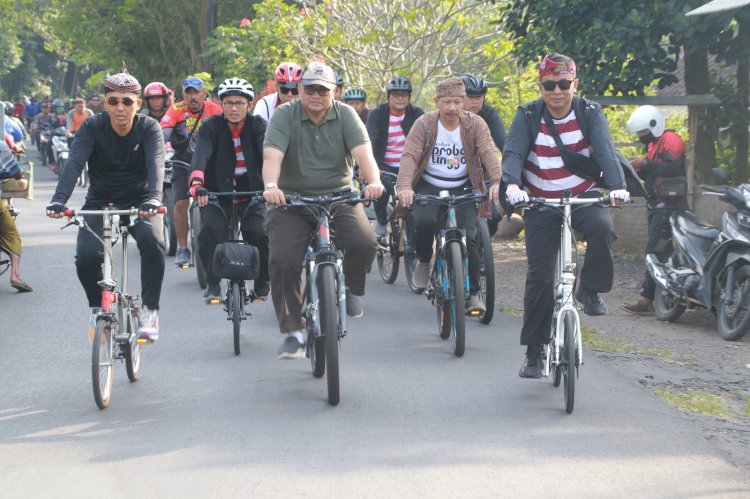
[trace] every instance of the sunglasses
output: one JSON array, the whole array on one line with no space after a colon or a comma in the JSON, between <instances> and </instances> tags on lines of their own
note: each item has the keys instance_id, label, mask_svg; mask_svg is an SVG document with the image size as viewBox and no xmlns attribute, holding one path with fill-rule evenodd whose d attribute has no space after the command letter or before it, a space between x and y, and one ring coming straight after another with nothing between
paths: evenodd
<instances>
[{"instance_id":1,"label":"sunglasses","mask_svg":"<svg viewBox=\"0 0 750 499\"><path fill-rule=\"evenodd\" d=\"M305 94L310 95L317 94L322 97L328 96L330 92L330 89L320 86L309 86L303 86Z\"/></svg>"},{"instance_id":2,"label":"sunglasses","mask_svg":"<svg viewBox=\"0 0 750 499\"><path fill-rule=\"evenodd\" d=\"M283 94L285 95L291 92L295 96L299 94L299 89L295 87L296 88L283 87L279 87L279 91Z\"/></svg>"},{"instance_id":3,"label":"sunglasses","mask_svg":"<svg viewBox=\"0 0 750 499\"><path fill-rule=\"evenodd\" d=\"M558 86L560 90L565 91L569 90L574 80L561 79L557 81L547 81L541 82L542 86L544 90L550 92L554 91L555 87Z\"/></svg>"},{"instance_id":4,"label":"sunglasses","mask_svg":"<svg viewBox=\"0 0 750 499\"><path fill-rule=\"evenodd\" d=\"M115 97L109 97L107 100L107 104L113 107L118 106L120 102L126 107L131 107L135 102L135 100L129 97L124 97L126 98L119 99Z\"/></svg>"},{"instance_id":5,"label":"sunglasses","mask_svg":"<svg viewBox=\"0 0 750 499\"><path fill-rule=\"evenodd\" d=\"M192 86L198 88L203 88L203 81L197 78L189 78L184 80L183 81L182 83L184 87Z\"/></svg>"}]
</instances>

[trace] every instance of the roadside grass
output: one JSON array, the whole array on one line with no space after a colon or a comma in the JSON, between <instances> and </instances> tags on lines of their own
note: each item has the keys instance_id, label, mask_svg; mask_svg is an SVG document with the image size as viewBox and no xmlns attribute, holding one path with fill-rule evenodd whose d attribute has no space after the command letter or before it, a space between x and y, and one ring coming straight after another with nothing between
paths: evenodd
<instances>
[{"instance_id":1,"label":"roadside grass","mask_svg":"<svg viewBox=\"0 0 750 499\"><path fill-rule=\"evenodd\" d=\"M748 397L746 401L746 404L744 412L746 416L750 416L750 397Z\"/></svg>"},{"instance_id":2,"label":"roadside grass","mask_svg":"<svg viewBox=\"0 0 750 499\"><path fill-rule=\"evenodd\" d=\"M722 396L706 391L698 391L690 390L686 392L680 392L672 391L666 388L658 387L653 390L658 396L666 400L669 405L683 411L721 418L727 420L733 420L732 412L726 400ZM750 408L746 406L746 413Z\"/></svg>"},{"instance_id":3,"label":"roadside grass","mask_svg":"<svg viewBox=\"0 0 750 499\"><path fill-rule=\"evenodd\" d=\"M639 342L605 334L599 328L582 324L581 328L583 345L592 350L610 353L623 353L643 355L660 357L670 361L679 361L678 356L673 352L667 349L649 347Z\"/></svg>"},{"instance_id":4,"label":"roadside grass","mask_svg":"<svg viewBox=\"0 0 750 499\"><path fill-rule=\"evenodd\" d=\"M500 302L496 302L496 311L514 316L514 317L523 318L523 311L517 310L511 307Z\"/></svg>"}]
</instances>

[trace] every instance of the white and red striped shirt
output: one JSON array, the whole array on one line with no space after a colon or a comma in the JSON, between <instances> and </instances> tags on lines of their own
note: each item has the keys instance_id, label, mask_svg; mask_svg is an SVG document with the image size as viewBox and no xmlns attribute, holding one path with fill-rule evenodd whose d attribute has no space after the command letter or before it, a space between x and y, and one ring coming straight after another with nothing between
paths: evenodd
<instances>
[{"instance_id":1,"label":"white and red striped shirt","mask_svg":"<svg viewBox=\"0 0 750 499\"><path fill-rule=\"evenodd\" d=\"M234 174L235 179L247 175L247 168L241 143L240 135L244 127L244 123L243 126L237 130L231 129L230 128L236 159Z\"/></svg>"},{"instance_id":2,"label":"white and red striped shirt","mask_svg":"<svg viewBox=\"0 0 750 499\"><path fill-rule=\"evenodd\" d=\"M403 154L406 137L401 126L405 113L398 115L389 114L389 123L387 144L384 158L384 162L390 167L395 168L399 168L402 153Z\"/></svg>"},{"instance_id":3,"label":"white and red striped shirt","mask_svg":"<svg viewBox=\"0 0 750 499\"><path fill-rule=\"evenodd\" d=\"M571 190L573 196L577 196L589 190L596 185L595 181L582 178L573 174L565 167L559 150L542 117L541 125L534 145L526 160L524 167L524 186L532 197L540 197L559 198L565 190ZM571 150L589 158L589 145L587 139L583 136L576 118L575 111L571 111L567 116L561 119L552 119L563 144Z\"/></svg>"}]
</instances>

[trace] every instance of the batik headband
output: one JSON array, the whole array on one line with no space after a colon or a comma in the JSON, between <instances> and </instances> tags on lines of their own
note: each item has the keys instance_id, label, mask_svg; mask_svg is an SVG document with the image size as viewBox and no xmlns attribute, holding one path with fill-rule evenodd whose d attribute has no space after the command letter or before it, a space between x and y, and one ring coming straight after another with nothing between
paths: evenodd
<instances>
[{"instance_id":1,"label":"batik headband","mask_svg":"<svg viewBox=\"0 0 750 499\"><path fill-rule=\"evenodd\" d=\"M570 58L567 63L565 62L557 62L552 60L549 56L546 56L538 67L539 76L540 78L546 75L561 74L576 74L576 66L574 61Z\"/></svg>"}]
</instances>

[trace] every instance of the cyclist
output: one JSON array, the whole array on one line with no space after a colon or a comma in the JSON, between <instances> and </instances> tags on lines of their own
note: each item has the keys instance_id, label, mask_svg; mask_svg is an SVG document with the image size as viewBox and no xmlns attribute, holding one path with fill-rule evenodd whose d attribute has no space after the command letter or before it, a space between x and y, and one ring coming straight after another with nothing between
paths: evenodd
<instances>
[{"instance_id":1,"label":"cyclist","mask_svg":"<svg viewBox=\"0 0 750 499\"><path fill-rule=\"evenodd\" d=\"M678 134L670 130L665 130L665 117L655 106L645 105L637 108L632 114L627 124L628 130L632 133L637 133L641 142L647 146L647 158L639 157L630 158L630 162L643 180L648 194L647 200L648 216L648 239L645 254L657 253L659 241L671 239L670 215L677 210L686 208L685 198L669 199L661 199L654 190L657 179L665 177L677 177L685 175L685 144ZM633 314L644 315L653 313L653 301L655 294L655 282L650 274L646 272L638 302L622 305L623 309ZM658 252L661 258L668 257L671 252L671 244Z\"/></svg>"},{"instance_id":2,"label":"cyclist","mask_svg":"<svg viewBox=\"0 0 750 499\"><path fill-rule=\"evenodd\" d=\"M285 62L278 65L274 74L276 92L268 95L260 99L253 109L253 114L262 117L267 121L271 121L270 120L276 108L285 103L297 99L299 95L299 83L302 72L302 68L297 64L292 62Z\"/></svg>"},{"instance_id":3,"label":"cyclist","mask_svg":"<svg viewBox=\"0 0 750 499\"><path fill-rule=\"evenodd\" d=\"M359 165L362 176L368 183L364 191L365 198L378 198L383 191L365 127L352 108L334 101L332 93L336 81L333 69L319 62L312 62L306 68L301 78L303 92L300 99L278 109L269 123L264 142L263 178L265 185L264 197L267 203L279 208L269 210L267 224L270 251L269 266L272 299L281 332L287 336L278 352L278 358L300 358L304 353L304 340L302 318L301 271L310 232L315 228L316 219L304 210L280 208L285 204L284 191L313 195L329 193L352 186L352 158ZM362 317L366 270L375 254L377 244L361 204L353 206L342 205L333 216L337 246L344 251L343 267L348 288L346 300L347 315Z\"/></svg>"},{"instance_id":4,"label":"cyclist","mask_svg":"<svg viewBox=\"0 0 750 499\"><path fill-rule=\"evenodd\" d=\"M575 197L601 196L603 187L610 190L610 198L614 204L629 199L623 174L615 155L615 150L605 117L599 105L574 96L578 84L575 61L559 53L545 56L538 68L538 83L542 97L518 108L512 123L503 149L502 168L508 201L513 205L527 203L528 196L557 198L569 189ZM525 378L542 377L542 349L549 341L554 304L553 277L560 240L560 216L553 210L528 210L525 215L525 238L528 267L524 298L524 316L520 343L527 346L526 356L518 375ZM616 237L611 218L605 208L589 205L577 208L572 218L573 229L582 232L587 242L587 249L575 298L584 305L584 313L594 316L607 314L607 307L598 295L611 290L613 279L612 248ZM582 164L593 160L602 173L600 181L591 180L574 174ZM557 145L556 140L560 140L563 148Z\"/></svg>"},{"instance_id":5,"label":"cyclist","mask_svg":"<svg viewBox=\"0 0 750 499\"><path fill-rule=\"evenodd\" d=\"M219 206L208 204L207 191L263 191L261 172L263 164L263 143L267 123L262 117L251 115L249 108L254 98L253 88L245 79L231 78L218 85L218 94L224 110L223 114L208 118L198 133L198 140L192 160L192 172L190 178L191 191L201 209L202 226L199 235L200 256L206 269L208 285L204 297L207 301L221 298L220 279L213 275L213 255L217 244L226 241L232 200L225 198L219 200ZM264 227L266 210L265 202L242 200L240 204L241 212L241 230L243 239L259 249L261 263L259 276L254 282L254 295L263 299L269 294L268 275L268 238Z\"/></svg>"},{"instance_id":6,"label":"cyclist","mask_svg":"<svg viewBox=\"0 0 750 499\"><path fill-rule=\"evenodd\" d=\"M184 100L173 104L167 111L160 122L164 135L164 141L170 143L175 152L172 159L190 163L197 139L197 134L203 122L210 117L221 113L223 108L207 99L207 94L204 83L199 77L189 77L183 81L183 88ZM188 236L188 176L189 172L181 168L175 168L172 175L172 187L174 195L173 221L178 245L175 258L175 265L182 268L189 263L191 255L187 246Z\"/></svg>"},{"instance_id":7,"label":"cyclist","mask_svg":"<svg viewBox=\"0 0 750 499\"><path fill-rule=\"evenodd\" d=\"M30 292L34 289L24 281L20 275L21 249L21 238L17 227L4 200L0 197L0 248L9 255L10 263L10 285L19 292ZM12 150L4 140L0 140L0 180L8 178L17 179L23 179L23 173L18 164Z\"/></svg>"},{"instance_id":8,"label":"cyclist","mask_svg":"<svg viewBox=\"0 0 750 499\"><path fill-rule=\"evenodd\" d=\"M499 185L501 176L500 165L487 124L476 115L462 110L466 92L463 81L457 77L451 77L437 84L435 102L438 109L418 118L406 140L396 183L396 190L400 203L407 207L412 206L414 194L436 194L445 189L456 195L469 187L479 191L487 191L484 181L487 174L492 182L489 191L491 199L483 202L479 210L479 215L485 217L491 214L490 203L498 201ZM431 260L436 231L440 228L440 206L433 204L413 206L416 250L419 260L414 273L414 285L425 288L429 282ZM479 256L476 241L477 208L472 202L456 207L458 225L466 231L466 240L469 262L470 299L466 306L468 312L475 311L485 312L486 308L477 295L480 289Z\"/></svg>"},{"instance_id":9,"label":"cyclist","mask_svg":"<svg viewBox=\"0 0 750 499\"><path fill-rule=\"evenodd\" d=\"M154 215L160 206L164 166L164 150L163 135L157 121L136 113L141 103L139 82L123 67L122 72L106 76L104 83L106 111L84 121L71 148L67 166L64 170L46 212L51 218L63 218L67 202L86 163L89 165L90 183L83 209L101 210L111 204L124 210L137 205L141 219L131 229L141 255L141 277L143 306L139 318L138 337L155 342L159 334L158 310L164 271L163 217ZM78 234L76 252L77 273L92 309L90 326L95 325L102 290L97 283L101 278L101 244L88 230L81 228ZM93 216L85 218L89 227L101 235L102 218Z\"/></svg>"},{"instance_id":10,"label":"cyclist","mask_svg":"<svg viewBox=\"0 0 750 499\"><path fill-rule=\"evenodd\" d=\"M334 71L336 79L336 86L333 91L334 91L334 100L341 101L342 97L343 88L345 84L344 80L342 76L338 71Z\"/></svg>"},{"instance_id":11,"label":"cyclist","mask_svg":"<svg viewBox=\"0 0 750 499\"><path fill-rule=\"evenodd\" d=\"M486 96L488 89L486 82L479 76L473 74L469 74L461 77L464 83L466 90L466 96L464 99L464 110L477 114L484 119L490 130L494 142L498 150L502 151L504 145L505 137L504 125L499 115L495 109L486 103Z\"/></svg>"},{"instance_id":12,"label":"cyclist","mask_svg":"<svg viewBox=\"0 0 750 499\"><path fill-rule=\"evenodd\" d=\"M163 118L169 108L169 91L164 83L156 81L148 84L143 91L145 103L145 109L141 110L143 114L159 121Z\"/></svg>"},{"instance_id":13,"label":"cyclist","mask_svg":"<svg viewBox=\"0 0 750 499\"><path fill-rule=\"evenodd\" d=\"M367 122L367 130L372 146L374 156L381 171L398 174L401 157L404 151L404 145L411 129L416 120L425 113L422 109L411 104L412 85L409 79L398 75L393 75L386 85L387 95L387 102L375 108L370 112ZM375 211L376 215L375 232L378 237L384 236L387 232L387 207L390 197L394 195L393 188L393 179L388 176L382 176L381 180L386 189L385 194L375 202Z\"/></svg>"},{"instance_id":14,"label":"cyclist","mask_svg":"<svg viewBox=\"0 0 750 499\"><path fill-rule=\"evenodd\" d=\"M355 87L347 90L344 94L344 103L353 106L363 123L366 123L370 111L366 103L367 95L365 90L360 87Z\"/></svg>"},{"instance_id":15,"label":"cyclist","mask_svg":"<svg viewBox=\"0 0 750 499\"><path fill-rule=\"evenodd\" d=\"M74 102L74 108L68 111L66 121L66 130L65 134L68 141L68 145L70 146L75 135L84 121L86 119L94 115L93 111L85 107L85 100L82 98L76 98Z\"/></svg>"}]
</instances>

